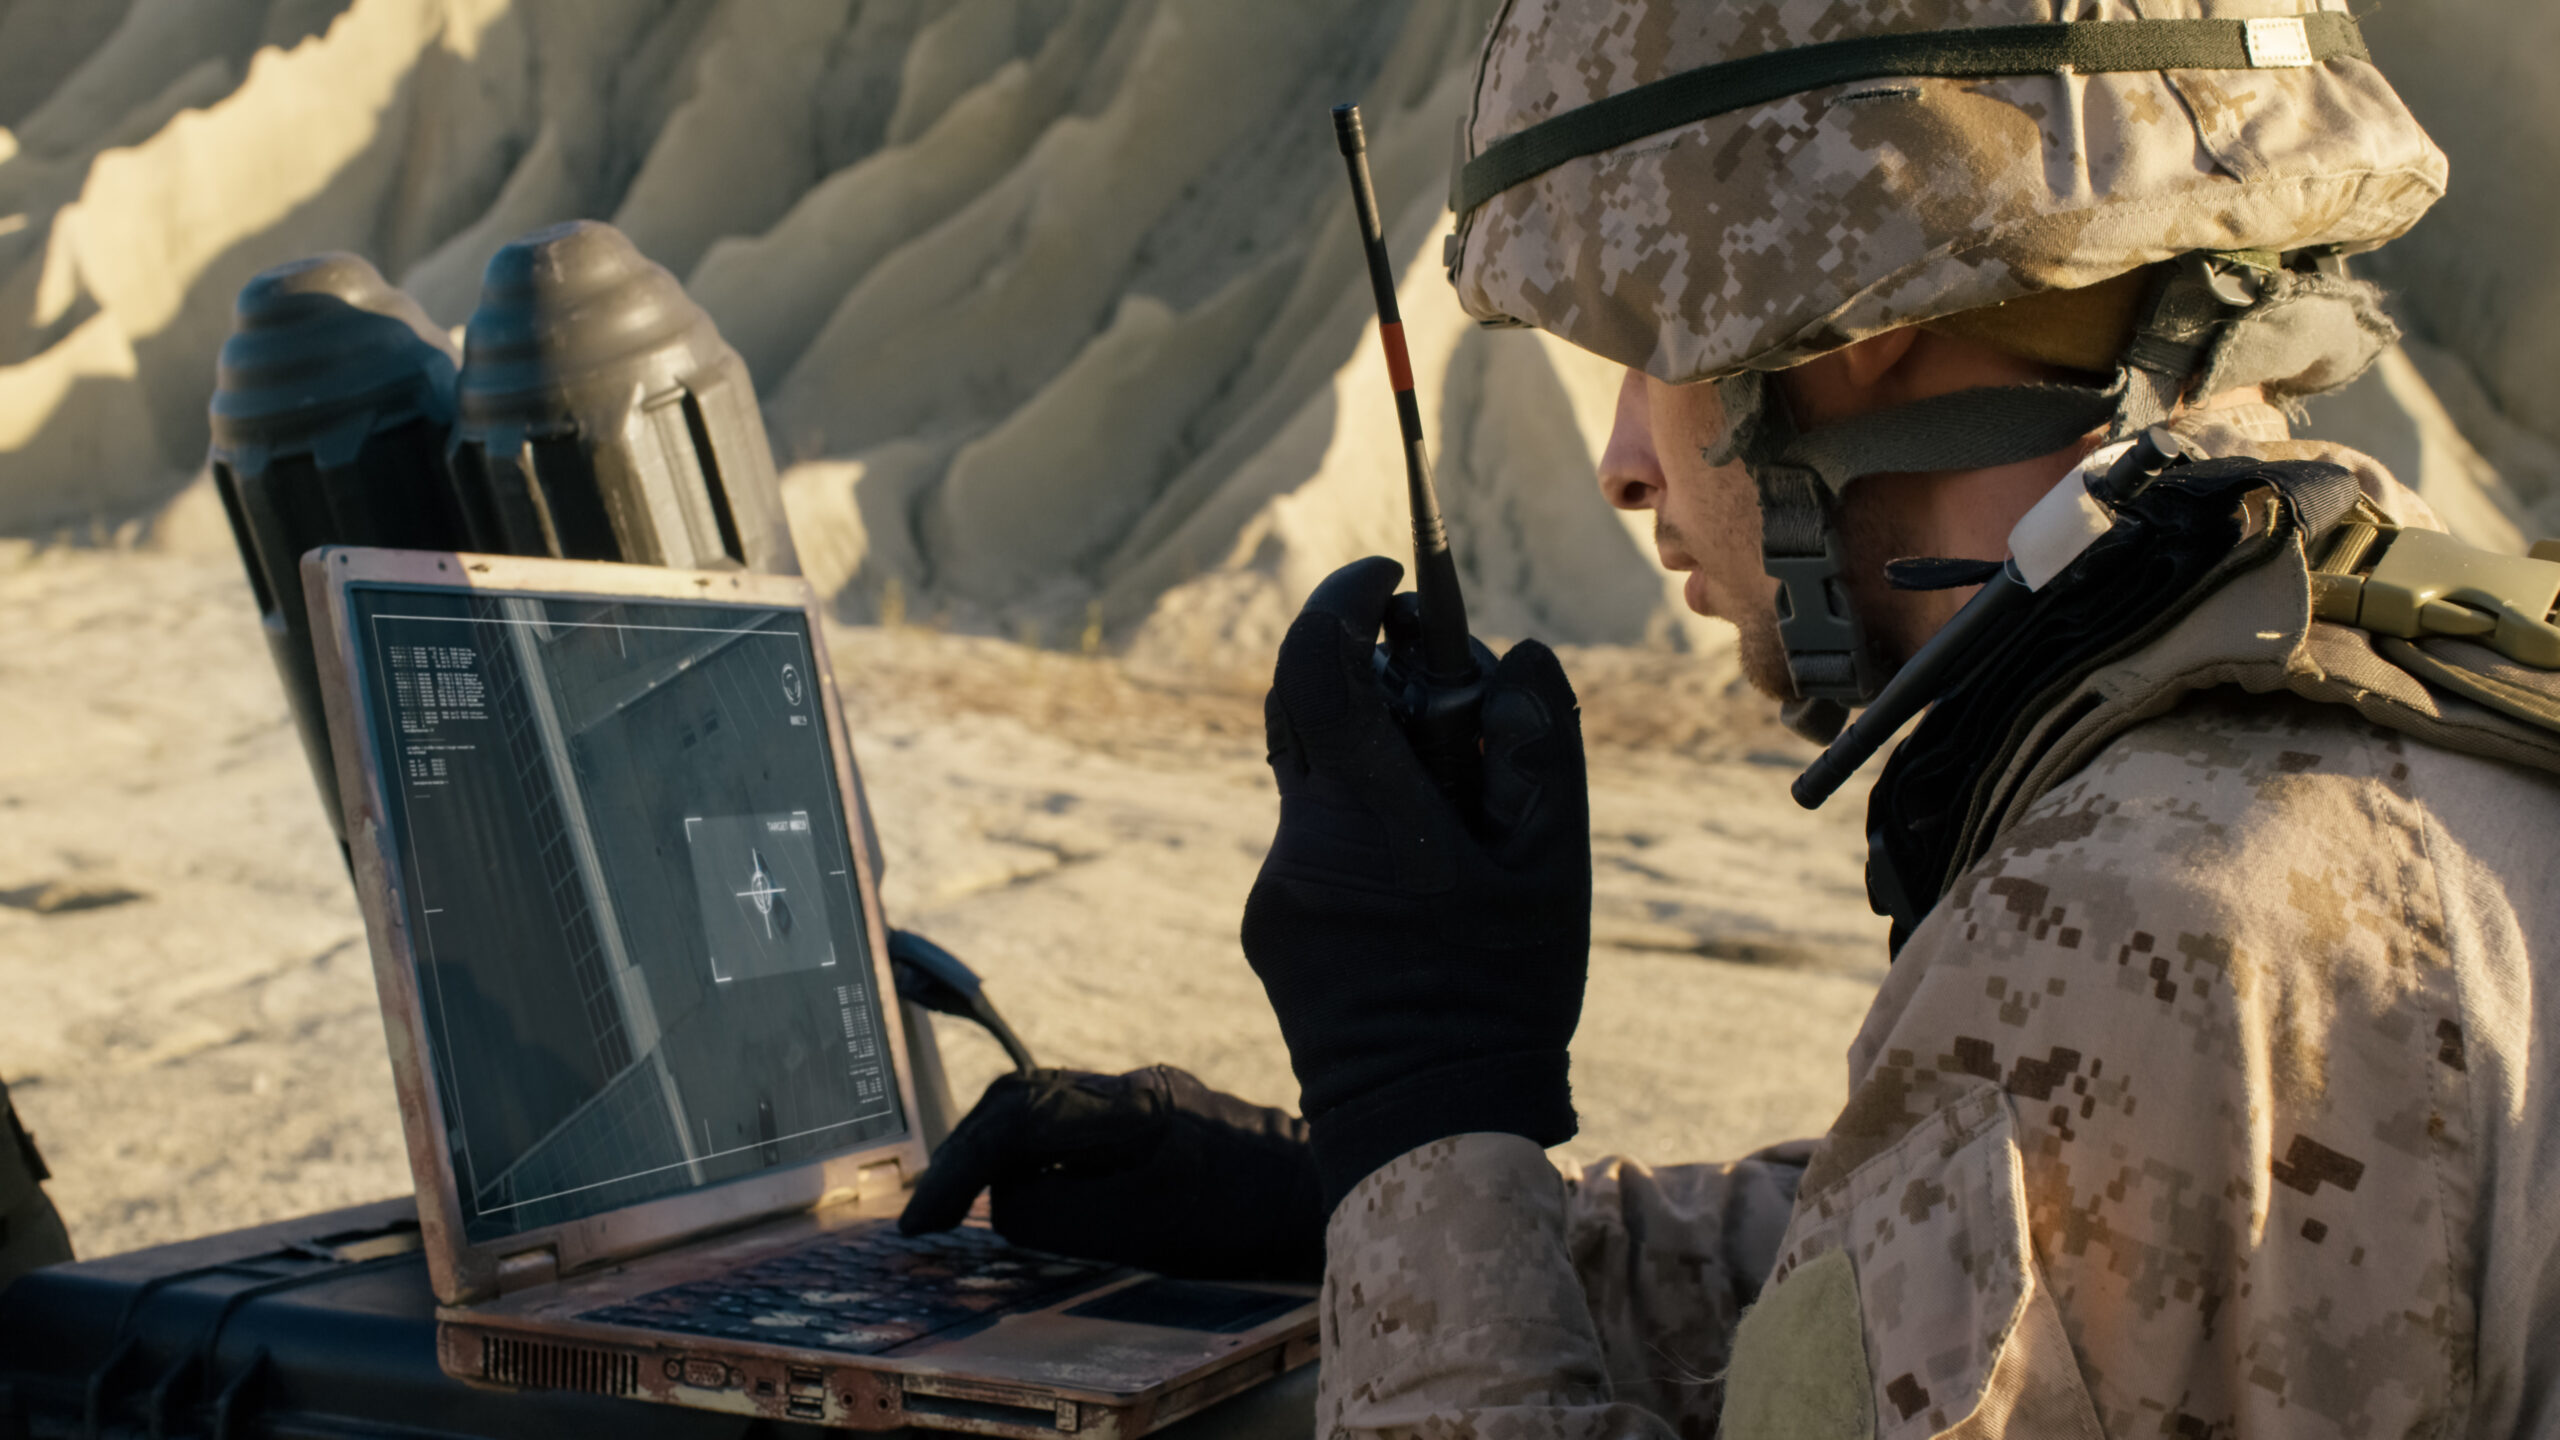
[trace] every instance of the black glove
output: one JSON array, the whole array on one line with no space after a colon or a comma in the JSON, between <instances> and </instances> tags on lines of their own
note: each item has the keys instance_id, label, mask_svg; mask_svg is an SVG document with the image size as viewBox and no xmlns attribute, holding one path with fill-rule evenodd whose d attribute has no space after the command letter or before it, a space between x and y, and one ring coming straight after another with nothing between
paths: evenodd
<instances>
[{"instance_id":1,"label":"black glove","mask_svg":"<svg viewBox=\"0 0 2560 1440\"><path fill-rule=\"evenodd\" d=\"M1481 801L1464 815L1433 784L1389 712L1373 675L1372 651L1402 567L1377 557L1342 568L1320 585L1283 640L1266 711L1270 758L1282 799L1278 833L1244 911L1243 945L1273 1004L1293 1061L1324 1187L1325 1212L1372 1170L1414 1147L1455 1133L1512 1132L1551 1146L1575 1133L1566 1050L1581 1009L1589 945L1591 874L1587 792L1576 699L1555 655L1536 641L1522 641L1497 663L1482 707Z\"/></svg>"},{"instance_id":2,"label":"black glove","mask_svg":"<svg viewBox=\"0 0 2560 1440\"><path fill-rule=\"evenodd\" d=\"M906 1235L946 1229L962 1221L980 1192L992 1186L992 1223L1005 1240L1023 1247L1201 1278L1318 1282L1322 1276L1325 1214L1302 1120L1213 1090L1183 1070L1156 1066L1115 1076L1051 1068L996 1079L935 1155L898 1222Z\"/></svg>"}]
</instances>

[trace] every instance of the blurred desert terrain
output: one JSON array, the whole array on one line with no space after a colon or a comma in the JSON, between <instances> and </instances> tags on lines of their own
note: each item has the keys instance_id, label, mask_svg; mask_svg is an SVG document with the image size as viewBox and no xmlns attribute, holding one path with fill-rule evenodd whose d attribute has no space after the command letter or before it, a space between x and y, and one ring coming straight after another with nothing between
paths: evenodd
<instances>
[{"instance_id":1,"label":"blurred desert terrain","mask_svg":"<svg viewBox=\"0 0 2560 1440\"><path fill-rule=\"evenodd\" d=\"M1644 540L1588 484L1617 380L1609 366L1536 334L1479 331L1458 315L1437 272L1448 146L1490 0L791 0L0 0L0 915L0 1072L45 1148L76 1243L93 1255L407 1189L361 924L304 770L220 511L199 478L212 365L237 287L260 268L324 249L355 249L457 327L496 246L551 220L608 218L686 281L754 371L810 576L834 599L836 660L888 854L889 912L971 960L1043 1060L1106 1069L1165 1059L1257 1100L1293 1102L1285 1055L1234 933L1275 809L1260 753L1257 678L1305 588L1344 559L1402 546L1400 460L1325 106L1364 103L1436 457L1480 630L1564 644L1592 729L1599 901L1591 996L1575 1051L1582 1154L1704 1158L1819 1129L1840 1099L1843 1050L1882 966L1880 925L1865 910L1855 795L1807 818L1783 793L1805 751L1734 687L1728 634L1683 612ZM2410 341L2313 417L2314 431L2375 452L2470 537L2509 549L2560 526L2560 291L2545 262L2560 106L2526 69L2560 42L2560 9L2442 0L2367 18L2376 54L2454 157L2454 195L2408 239L2363 263L2401 295ZM963 1101L1002 1064L992 1044L953 1024L940 1031Z\"/></svg>"}]
</instances>

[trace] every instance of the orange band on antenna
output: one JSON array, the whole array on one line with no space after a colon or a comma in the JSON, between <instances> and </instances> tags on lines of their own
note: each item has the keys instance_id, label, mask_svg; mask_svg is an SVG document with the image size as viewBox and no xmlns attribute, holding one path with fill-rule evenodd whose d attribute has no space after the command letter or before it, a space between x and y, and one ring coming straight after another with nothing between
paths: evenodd
<instances>
[{"instance_id":1,"label":"orange band on antenna","mask_svg":"<svg viewBox=\"0 0 2560 1440\"><path fill-rule=\"evenodd\" d=\"M1384 324L1379 329L1389 371L1392 389L1399 392L1409 392L1416 389L1402 327L1400 322Z\"/></svg>"}]
</instances>

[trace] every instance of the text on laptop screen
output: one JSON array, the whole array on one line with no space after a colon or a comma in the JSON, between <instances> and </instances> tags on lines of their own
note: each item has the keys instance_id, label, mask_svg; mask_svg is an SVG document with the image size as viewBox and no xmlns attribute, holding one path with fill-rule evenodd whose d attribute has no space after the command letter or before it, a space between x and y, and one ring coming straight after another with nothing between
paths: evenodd
<instances>
[{"instance_id":1,"label":"text on laptop screen","mask_svg":"<svg viewBox=\"0 0 2560 1440\"><path fill-rule=\"evenodd\" d=\"M777 607L493 596L469 591L357 585L349 588L369 730L390 803L386 818L468 1241L477 1243L896 1139L905 1131L803 611Z\"/></svg>"}]
</instances>

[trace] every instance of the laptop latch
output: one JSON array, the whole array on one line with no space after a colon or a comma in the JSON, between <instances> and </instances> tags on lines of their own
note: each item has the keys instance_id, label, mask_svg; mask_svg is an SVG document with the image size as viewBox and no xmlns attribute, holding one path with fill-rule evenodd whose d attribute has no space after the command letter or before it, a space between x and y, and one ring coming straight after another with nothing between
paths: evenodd
<instances>
[{"instance_id":1,"label":"laptop latch","mask_svg":"<svg viewBox=\"0 0 2560 1440\"><path fill-rule=\"evenodd\" d=\"M555 1282L558 1278L558 1257L556 1247L545 1246L500 1257L497 1263L496 1277L498 1292L503 1295Z\"/></svg>"}]
</instances>

